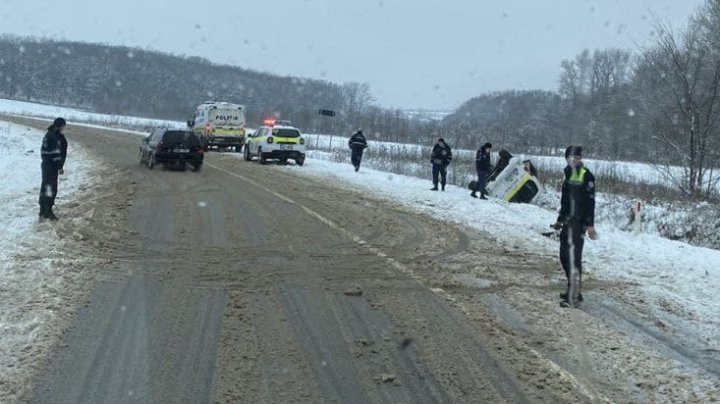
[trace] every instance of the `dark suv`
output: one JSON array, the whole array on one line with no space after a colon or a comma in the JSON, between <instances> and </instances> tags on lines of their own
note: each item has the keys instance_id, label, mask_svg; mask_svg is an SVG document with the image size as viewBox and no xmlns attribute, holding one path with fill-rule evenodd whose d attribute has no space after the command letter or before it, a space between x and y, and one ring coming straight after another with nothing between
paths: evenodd
<instances>
[{"instance_id":1,"label":"dark suv","mask_svg":"<svg viewBox=\"0 0 720 404\"><path fill-rule=\"evenodd\" d=\"M140 146L140 164L146 164L151 169L157 164L180 166L191 165L195 171L199 171L202 165L204 156L204 151L199 138L196 134L190 131L161 128L155 130L146 138L145 138Z\"/></svg>"}]
</instances>

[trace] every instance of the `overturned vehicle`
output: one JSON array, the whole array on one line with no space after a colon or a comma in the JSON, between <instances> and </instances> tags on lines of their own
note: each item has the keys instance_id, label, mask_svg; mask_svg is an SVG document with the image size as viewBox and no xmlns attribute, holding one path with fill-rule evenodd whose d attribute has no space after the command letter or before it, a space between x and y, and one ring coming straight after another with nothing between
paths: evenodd
<instances>
[{"instance_id":1,"label":"overturned vehicle","mask_svg":"<svg viewBox=\"0 0 720 404\"><path fill-rule=\"evenodd\" d=\"M525 203L531 202L539 192L540 184L537 178L537 171L530 160L522 160L503 149L499 153L499 160L497 164L489 174L486 188L489 196L510 202ZM469 185L469 189L475 189L476 181L471 181Z\"/></svg>"}]
</instances>

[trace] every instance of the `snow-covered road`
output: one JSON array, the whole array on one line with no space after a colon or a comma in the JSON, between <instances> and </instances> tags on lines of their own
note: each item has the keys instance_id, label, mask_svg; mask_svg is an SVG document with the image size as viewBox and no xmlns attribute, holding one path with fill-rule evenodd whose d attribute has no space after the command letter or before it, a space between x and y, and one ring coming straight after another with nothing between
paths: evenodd
<instances>
[{"instance_id":1,"label":"snow-covered road","mask_svg":"<svg viewBox=\"0 0 720 404\"><path fill-rule=\"evenodd\" d=\"M650 310L664 311L663 316L672 316L692 333L703 340L716 341L720 338L720 321L716 315L720 310L720 281L720 251L698 247L652 235L622 231L612 224L600 222L596 226L600 238L595 241L588 240L585 245L584 266L587 276L609 281L625 281L639 284L642 293L635 298ZM362 168L358 174L354 172L352 166L319 159L309 159L303 168L289 166L285 169L342 186L366 192L374 197L389 200L434 217L475 228L512 250L544 256L549 260L557 260L558 242L542 235L556 219L555 213L534 205L512 204L497 200L480 201L469 197L469 191L450 185L446 192L431 192L431 181Z\"/></svg>"}]
</instances>

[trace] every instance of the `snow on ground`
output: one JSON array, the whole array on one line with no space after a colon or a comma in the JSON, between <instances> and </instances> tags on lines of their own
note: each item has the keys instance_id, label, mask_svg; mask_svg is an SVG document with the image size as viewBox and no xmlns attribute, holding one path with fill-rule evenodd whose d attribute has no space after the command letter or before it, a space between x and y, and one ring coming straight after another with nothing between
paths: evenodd
<instances>
[{"instance_id":1,"label":"snow on ground","mask_svg":"<svg viewBox=\"0 0 720 404\"><path fill-rule=\"evenodd\" d=\"M664 174L665 170L648 163L615 161L592 159L585 158L585 163L597 175L610 175L621 178L630 183L656 185L668 187L677 187L672 179L682 177L682 168L678 167L668 168L673 177L671 178ZM422 145L381 141L380 134L367 134L369 147L367 151L368 158L381 151L395 155L409 156L415 159L417 163L427 165L431 144ZM333 153L348 154L347 144L349 136L334 136L323 134L304 134L308 141L308 148ZM564 156L541 156L525 154L516 154L509 150L512 154L522 159L531 159L533 163L540 171L551 172L561 172L566 164ZM453 154L456 158L461 155L467 159L474 159L476 150L453 149ZM494 159L497 159L497 153L503 148L503 144L494 144ZM717 174L715 174L713 184L720 193L720 181ZM447 141L452 145L451 138Z\"/></svg>"},{"instance_id":2,"label":"snow on ground","mask_svg":"<svg viewBox=\"0 0 720 404\"><path fill-rule=\"evenodd\" d=\"M720 311L720 281L720 251L694 246L648 234L636 234L618 229L613 223L599 221L595 224L599 234L599 240L587 240L584 257L586 275L604 280L637 282L642 289L649 304L655 303L658 309L668 310L680 315L694 334L705 339L717 341L720 336L720 324L716 314ZM288 170L367 193L375 197L391 201L428 215L477 229L508 248L555 259L559 245L557 241L542 235L556 219L556 213L535 205L512 204L497 200L480 201L469 197L469 191L450 185L445 192L431 192L431 181L363 168L359 173L355 173L352 166L314 158L307 160L303 168L288 166ZM673 305L679 305L682 310L671 310Z\"/></svg>"},{"instance_id":3,"label":"snow on ground","mask_svg":"<svg viewBox=\"0 0 720 404\"><path fill-rule=\"evenodd\" d=\"M4 99L0 99L0 112L5 114L32 117L51 119L58 117L64 117L70 125L80 122L101 125L104 127L120 127L136 129L144 129L162 126L171 127L179 127L183 128L187 125L184 122L124 116L111 115L94 113L73 108L60 107L49 105Z\"/></svg>"},{"instance_id":4,"label":"snow on ground","mask_svg":"<svg viewBox=\"0 0 720 404\"><path fill-rule=\"evenodd\" d=\"M0 402L13 396L25 386L38 352L44 350L56 332L57 317L67 290L68 282L76 283L86 274L69 272L66 266L57 264L73 251L65 251L67 245L60 237L55 226L48 223L38 223L38 196L40 184L40 148L44 132L0 121L0 203L4 209L0 219L0 286L0 383ZM97 163L75 144L69 144L69 156L64 175L60 177L57 214L62 216L64 207L80 195L91 180L93 167Z\"/></svg>"}]
</instances>

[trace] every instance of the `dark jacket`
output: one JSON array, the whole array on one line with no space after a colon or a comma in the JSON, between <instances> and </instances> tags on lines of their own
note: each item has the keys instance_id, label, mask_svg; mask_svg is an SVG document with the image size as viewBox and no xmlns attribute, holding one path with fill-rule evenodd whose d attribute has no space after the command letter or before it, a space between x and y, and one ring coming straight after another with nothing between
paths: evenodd
<instances>
[{"instance_id":1,"label":"dark jacket","mask_svg":"<svg viewBox=\"0 0 720 404\"><path fill-rule=\"evenodd\" d=\"M431 160L432 164L445 166L449 165L452 159L452 153L451 148L446 142L444 147L438 141L435 145L432 150L431 156Z\"/></svg>"},{"instance_id":2,"label":"dark jacket","mask_svg":"<svg viewBox=\"0 0 720 404\"><path fill-rule=\"evenodd\" d=\"M48 128L48 130L44 137L41 149L41 153L43 166L49 169L58 170L63 169L66 160L68 143L65 136L52 126Z\"/></svg>"},{"instance_id":3,"label":"dark jacket","mask_svg":"<svg viewBox=\"0 0 720 404\"><path fill-rule=\"evenodd\" d=\"M595 204L595 179L592 173L588 169L581 165L576 171L569 166L565 168L565 179L562 186L561 207L557 221L563 224L576 224L586 226L594 226Z\"/></svg>"},{"instance_id":4,"label":"dark jacket","mask_svg":"<svg viewBox=\"0 0 720 404\"><path fill-rule=\"evenodd\" d=\"M486 152L487 151L483 148L477 150L476 157L476 168L477 172L487 172L491 171L491 164L490 153Z\"/></svg>"},{"instance_id":5,"label":"dark jacket","mask_svg":"<svg viewBox=\"0 0 720 404\"><path fill-rule=\"evenodd\" d=\"M362 132L357 132L349 139L348 144L349 148L354 151L361 151L368 147L367 142Z\"/></svg>"}]
</instances>

